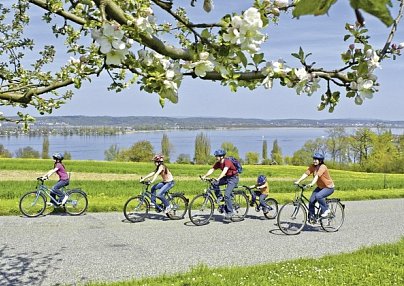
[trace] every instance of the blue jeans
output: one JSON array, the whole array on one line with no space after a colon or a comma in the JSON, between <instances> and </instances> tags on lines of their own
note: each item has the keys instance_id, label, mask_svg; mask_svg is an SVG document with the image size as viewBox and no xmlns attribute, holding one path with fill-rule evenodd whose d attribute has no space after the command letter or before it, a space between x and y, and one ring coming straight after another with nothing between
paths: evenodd
<instances>
[{"instance_id":1,"label":"blue jeans","mask_svg":"<svg viewBox=\"0 0 404 286\"><path fill-rule=\"evenodd\" d=\"M156 197L159 198L166 208L167 207L169 206L169 202L168 201L165 197L166 193L173 187L175 183L174 181L169 181L171 182L161 182L156 184L152 186L151 191L152 196L151 197L151 202L155 204L157 207L156 201ZM156 195L156 193L157 189L158 191Z\"/></svg>"},{"instance_id":2,"label":"blue jeans","mask_svg":"<svg viewBox=\"0 0 404 286\"><path fill-rule=\"evenodd\" d=\"M69 180L60 180L52 187L51 192L51 196L57 201L56 195L60 197L64 197L64 193L60 190L61 188L66 186L69 185Z\"/></svg>"},{"instance_id":3,"label":"blue jeans","mask_svg":"<svg viewBox=\"0 0 404 286\"><path fill-rule=\"evenodd\" d=\"M260 205L264 211L268 210L269 208L267 204L266 205L265 200L267 196L266 194L261 194L263 193L253 191L251 194L252 198L252 202L254 202L256 200L256 196L259 195L259 199Z\"/></svg>"},{"instance_id":4,"label":"blue jeans","mask_svg":"<svg viewBox=\"0 0 404 286\"><path fill-rule=\"evenodd\" d=\"M220 190L220 186L228 184L227 185L225 192L224 201L225 201L226 211L228 213L233 213L233 208L231 199L232 197L232 192L233 190L237 185L239 181L239 177L237 175L233 176L226 176L217 181L211 184L215 192L216 197L220 197L221 195Z\"/></svg>"},{"instance_id":5,"label":"blue jeans","mask_svg":"<svg viewBox=\"0 0 404 286\"><path fill-rule=\"evenodd\" d=\"M314 208L315 210L315 202L318 201L322 213L328 209L325 199L327 197L333 193L334 192L334 188L326 188L320 189L322 188L317 187L313 192L309 200L309 216L314 214L315 213Z\"/></svg>"}]
</instances>

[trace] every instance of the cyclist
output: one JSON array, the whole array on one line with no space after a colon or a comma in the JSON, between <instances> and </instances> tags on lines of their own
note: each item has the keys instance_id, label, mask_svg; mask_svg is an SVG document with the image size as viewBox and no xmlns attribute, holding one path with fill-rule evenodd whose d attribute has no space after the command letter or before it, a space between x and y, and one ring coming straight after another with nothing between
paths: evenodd
<instances>
[{"instance_id":1,"label":"cyclist","mask_svg":"<svg viewBox=\"0 0 404 286\"><path fill-rule=\"evenodd\" d=\"M250 206L253 207L256 199L256 196L259 196L260 207L262 207L264 214L268 213L268 212L273 209L265 203L265 198L268 196L269 192L269 188L266 176L262 175L257 176L257 181L255 185L250 186L250 188L254 189L258 189L251 192L252 199L251 197L251 199ZM257 212L261 209L257 207Z\"/></svg>"},{"instance_id":2,"label":"cyclist","mask_svg":"<svg viewBox=\"0 0 404 286\"><path fill-rule=\"evenodd\" d=\"M306 179L309 175L313 174L313 180L308 186L312 187L315 183L317 186L312 193L309 202L309 218L312 222L313 219L315 202L318 201L321 211L321 217L326 217L329 215L330 211L327 206L325 199L334 192L334 184L331 178L327 167L324 163L324 155L319 153L315 153L312 158L313 158L313 164L309 166L305 173L294 184L299 184L302 180Z\"/></svg>"},{"instance_id":3,"label":"cyclist","mask_svg":"<svg viewBox=\"0 0 404 286\"><path fill-rule=\"evenodd\" d=\"M61 188L66 186L69 185L69 177L64 165L63 166L62 160L63 162L64 156L60 153L53 153L52 157L54 161L54 167L43 176L42 177L43 180L47 180L54 173L55 173L59 176L59 180L51 189L51 193L50 195L54 198L58 205L62 205L66 203L68 196L64 194L64 192L60 190ZM58 196L59 198L55 197Z\"/></svg>"},{"instance_id":4,"label":"cyclist","mask_svg":"<svg viewBox=\"0 0 404 286\"><path fill-rule=\"evenodd\" d=\"M225 158L226 151L222 149L218 149L213 153L216 159L216 163L208 170L206 174L201 177L204 179L211 175L215 170L219 169L223 170L222 171L219 176L216 180L212 185L215 191L216 196L219 203L223 198L220 192L220 185L227 185L224 198L225 204L225 218L230 220L234 213L231 198L231 194L233 190L237 185L239 181L239 175L237 169L234 165L230 159Z\"/></svg>"},{"instance_id":5,"label":"cyclist","mask_svg":"<svg viewBox=\"0 0 404 286\"><path fill-rule=\"evenodd\" d=\"M168 200L165 198L165 194L173 187L175 183L172 174L164 163L164 156L160 154L156 154L152 160L156 164L156 169L152 172L147 175L143 178L140 179L140 183L141 182L151 177L152 177L151 182L152 184L160 174L162 178L162 181L152 186L151 191L152 194L151 199L152 206L154 205L158 211L162 211L156 202L156 197L160 199L164 206L164 213L168 213L172 210ZM156 194L157 191L157 196Z\"/></svg>"}]
</instances>

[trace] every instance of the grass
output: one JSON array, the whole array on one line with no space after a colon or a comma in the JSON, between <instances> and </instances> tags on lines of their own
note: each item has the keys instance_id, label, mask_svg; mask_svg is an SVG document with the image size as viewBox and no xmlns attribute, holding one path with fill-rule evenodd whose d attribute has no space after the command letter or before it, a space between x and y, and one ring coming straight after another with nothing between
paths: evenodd
<instances>
[{"instance_id":1,"label":"grass","mask_svg":"<svg viewBox=\"0 0 404 286\"><path fill-rule=\"evenodd\" d=\"M251 286L255 285L259 286L268 285L274 286L279 285L286 286L291 285L311 285L315 286L334 285L404 285L404 238L397 243L380 245L361 249L351 253L325 256L319 259L300 259L277 263L273 263L242 267L211 268L201 265L185 273L126 281L108 283L102 282L87 283L86 286L135 286L139 285L148 286L159 285L188 286L246 285Z\"/></svg>"},{"instance_id":2,"label":"grass","mask_svg":"<svg viewBox=\"0 0 404 286\"><path fill-rule=\"evenodd\" d=\"M72 172L70 188L81 188L88 194L89 202L89 212L121 211L124 204L129 197L140 193L142 185L137 182L140 177L150 172L155 167L150 163L137 163L94 161L66 161L67 170ZM404 174L394 174L366 173L336 170L331 170L331 174L337 187L333 196L345 200L358 200L392 198L404 198ZM0 159L0 215L15 215L19 214L18 206L19 198L29 190L34 190L36 185L36 178L54 166L52 160L28 159ZM276 199L282 204L292 199L294 195L293 181L300 177L306 167L302 166L267 166L245 165L243 173L240 177L240 185L253 185L258 174L266 174L269 181L271 196ZM202 192L206 185L199 180L198 176L205 173L211 166L205 165L188 165L170 164L169 166L175 177L176 184L172 191L184 193L189 199ZM54 174L51 181L47 182L48 186L52 186L57 181Z\"/></svg>"}]
</instances>

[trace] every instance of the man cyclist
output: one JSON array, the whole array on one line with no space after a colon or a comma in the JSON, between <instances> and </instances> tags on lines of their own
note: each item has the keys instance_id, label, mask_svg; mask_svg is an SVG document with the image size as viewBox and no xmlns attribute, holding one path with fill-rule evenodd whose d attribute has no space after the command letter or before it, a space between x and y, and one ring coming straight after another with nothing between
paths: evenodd
<instances>
[{"instance_id":1,"label":"man cyclist","mask_svg":"<svg viewBox=\"0 0 404 286\"><path fill-rule=\"evenodd\" d=\"M220 186L227 185L225 192L224 198L225 206L225 218L230 220L234 213L231 198L233 189L236 187L239 181L239 174L236 168L233 163L230 159L225 158L226 151L222 149L218 149L213 153L216 159L216 163L208 170L206 174L201 177L204 179L210 176L216 169L221 169L222 171L214 183L212 183L218 202L222 200L222 196L220 192Z\"/></svg>"}]
</instances>

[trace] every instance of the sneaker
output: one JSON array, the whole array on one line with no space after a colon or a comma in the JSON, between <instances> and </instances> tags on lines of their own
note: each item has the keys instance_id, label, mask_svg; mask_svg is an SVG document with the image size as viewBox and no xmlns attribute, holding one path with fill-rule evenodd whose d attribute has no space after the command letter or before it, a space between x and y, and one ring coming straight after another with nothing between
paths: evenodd
<instances>
[{"instance_id":1,"label":"sneaker","mask_svg":"<svg viewBox=\"0 0 404 286\"><path fill-rule=\"evenodd\" d=\"M256 206L255 209L256 212L260 212L260 207L258 206Z\"/></svg>"},{"instance_id":2,"label":"sneaker","mask_svg":"<svg viewBox=\"0 0 404 286\"><path fill-rule=\"evenodd\" d=\"M255 203L256 202L252 201L250 203L250 207L254 207Z\"/></svg>"},{"instance_id":3,"label":"sneaker","mask_svg":"<svg viewBox=\"0 0 404 286\"><path fill-rule=\"evenodd\" d=\"M69 196L65 195L61 202L62 206L63 205L67 202L68 198L68 197Z\"/></svg>"},{"instance_id":4,"label":"sneaker","mask_svg":"<svg viewBox=\"0 0 404 286\"><path fill-rule=\"evenodd\" d=\"M323 218L328 216L330 214L330 210L328 208L326 211L325 210L323 214L321 214L321 218L322 216Z\"/></svg>"},{"instance_id":5,"label":"sneaker","mask_svg":"<svg viewBox=\"0 0 404 286\"><path fill-rule=\"evenodd\" d=\"M152 203L150 203L150 208L155 208L156 207L155 203L150 202Z\"/></svg>"},{"instance_id":6,"label":"sneaker","mask_svg":"<svg viewBox=\"0 0 404 286\"><path fill-rule=\"evenodd\" d=\"M171 206L170 205L166 207L164 211L166 214L171 212L172 210Z\"/></svg>"}]
</instances>

